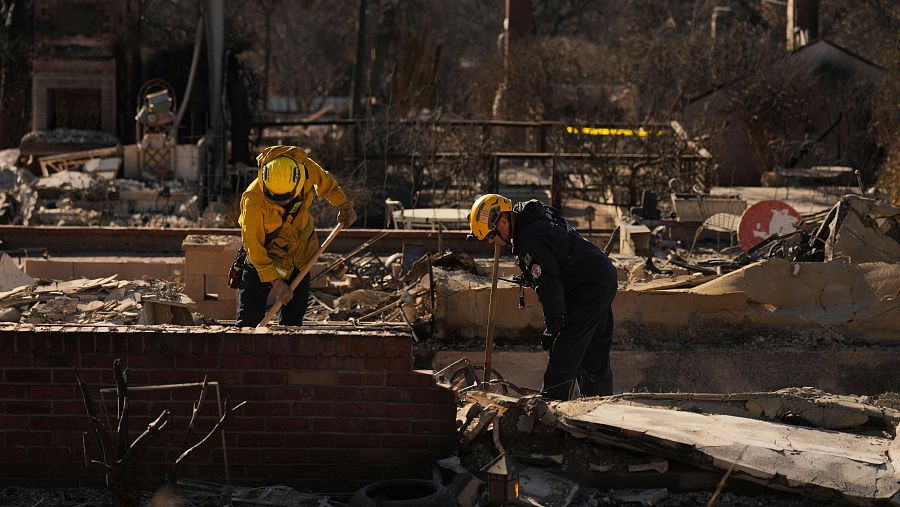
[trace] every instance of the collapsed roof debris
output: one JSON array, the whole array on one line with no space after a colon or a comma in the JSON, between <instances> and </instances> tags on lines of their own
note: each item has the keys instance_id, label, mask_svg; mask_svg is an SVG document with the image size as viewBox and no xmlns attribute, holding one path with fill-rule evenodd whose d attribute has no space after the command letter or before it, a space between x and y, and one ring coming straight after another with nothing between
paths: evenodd
<instances>
[{"instance_id":1,"label":"collapsed roof debris","mask_svg":"<svg viewBox=\"0 0 900 507\"><path fill-rule=\"evenodd\" d=\"M177 284L168 281L151 279L128 281L117 281L115 275L105 278L62 281L38 282L19 271L5 252L0 259L0 288L4 288L0 295L0 321L38 324L100 324L117 325L140 324L171 324L192 325L194 321L188 309L194 302L181 292Z\"/></svg>"},{"instance_id":2,"label":"collapsed roof debris","mask_svg":"<svg viewBox=\"0 0 900 507\"><path fill-rule=\"evenodd\" d=\"M900 480L897 429L900 411L882 405L895 403L897 395L886 395L886 400L874 397L839 396L808 388L762 393L710 394L694 393L635 393L565 402L547 402L536 396L513 397L477 391L461 393L457 419L461 448L456 472L477 471L500 454L521 465L519 499L543 495L534 505L620 504L634 501L651 506L669 497L682 495L660 487L683 489L685 474L692 475L694 484L715 484L724 472L732 478L819 500L838 500L861 505L900 500ZM635 490L602 493L592 490L629 487Z\"/></svg>"}]
</instances>

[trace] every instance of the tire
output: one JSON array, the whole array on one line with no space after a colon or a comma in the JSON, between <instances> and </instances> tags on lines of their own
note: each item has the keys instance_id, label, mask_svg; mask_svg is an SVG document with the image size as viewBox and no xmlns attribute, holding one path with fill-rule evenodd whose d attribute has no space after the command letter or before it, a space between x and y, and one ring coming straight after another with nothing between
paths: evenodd
<instances>
[{"instance_id":1,"label":"tire","mask_svg":"<svg viewBox=\"0 0 900 507\"><path fill-rule=\"evenodd\" d=\"M427 480L413 479L395 479L375 482L364 487L355 493L349 503L349 507L456 507L456 500L445 487Z\"/></svg>"}]
</instances>

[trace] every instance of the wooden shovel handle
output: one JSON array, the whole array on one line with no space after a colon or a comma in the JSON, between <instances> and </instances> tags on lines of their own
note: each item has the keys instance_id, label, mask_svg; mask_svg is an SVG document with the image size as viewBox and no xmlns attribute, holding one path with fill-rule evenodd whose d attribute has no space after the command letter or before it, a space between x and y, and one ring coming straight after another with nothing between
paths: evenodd
<instances>
[{"instance_id":1,"label":"wooden shovel handle","mask_svg":"<svg viewBox=\"0 0 900 507\"><path fill-rule=\"evenodd\" d=\"M300 271L290 284L291 290L295 290L304 277L308 274L312 267L317 261L319 257L343 228L342 224L338 223L311 259ZM258 329L266 326L282 307L281 301L277 301L266 314L263 319L256 327Z\"/></svg>"}]
</instances>

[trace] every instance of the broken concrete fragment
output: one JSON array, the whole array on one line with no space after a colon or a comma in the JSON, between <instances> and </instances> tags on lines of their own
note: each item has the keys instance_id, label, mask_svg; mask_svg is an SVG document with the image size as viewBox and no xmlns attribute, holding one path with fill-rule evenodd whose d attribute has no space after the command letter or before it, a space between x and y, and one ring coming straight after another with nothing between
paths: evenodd
<instances>
[{"instance_id":1,"label":"broken concrete fragment","mask_svg":"<svg viewBox=\"0 0 900 507\"><path fill-rule=\"evenodd\" d=\"M519 472L519 502L528 505L538 505L546 507L564 507L569 505L580 488L578 484L572 481L534 467L529 467Z\"/></svg>"},{"instance_id":2,"label":"broken concrete fragment","mask_svg":"<svg viewBox=\"0 0 900 507\"><path fill-rule=\"evenodd\" d=\"M627 471L630 472L654 471L663 474L667 472L669 467L667 459L655 457L656 458L649 458L637 460L627 464Z\"/></svg>"},{"instance_id":3,"label":"broken concrete fragment","mask_svg":"<svg viewBox=\"0 0 900 507\"><path fill-rule=\"evenodd\" d=\"M0 291L7 291L22 286L34 285L35 280L26 274L19 268L8 254L4 252L0 254Z\"/></svg>"},{"instance_id":4,"label":"broken concrete fragment","mask_svg":"<svg viewBox=\"0 0 900 507\"><path fill-rule=\"evenodd\" d=\"M676 456L681 460L703 466L727 469L735 465L733 476L775 487L825 495L840 494L849 501L859 502L886 501L900 489L896 476L896 463L887 455L894 439L861 436L715 414L708 415L662 409L611 404L598 401L556 403L551 409L560 413L559 427L567 431L574 431L594 441L664 456ZM567 415L572 408L577 415ZM822 469L830 470L828 474L821 474Z\"/></svg>"},{"instance_id":5,"label":"broken concrete fragment","mask_svg":"<svg viewBox=\"0 0 900 507\"><path fill-rule=\"evenodd\" d=\"M627 504L637 504L643 506L653 506L669 497L667 489L663 488L661 489L633 490L610 491L610 497L615 500Z\"/></svg>"}]
</instances>

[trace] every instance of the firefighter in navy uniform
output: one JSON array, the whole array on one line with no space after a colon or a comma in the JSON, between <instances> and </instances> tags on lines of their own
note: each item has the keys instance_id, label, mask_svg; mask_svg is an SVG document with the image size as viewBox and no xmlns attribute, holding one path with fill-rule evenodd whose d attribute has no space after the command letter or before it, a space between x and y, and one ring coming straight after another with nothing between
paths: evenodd
<instances>
[{"instance_id":1,"label":"firefighter in navy uniform","mask_svg":"<svg viewBox=\"0 0 900 507\"><path fill-rule=\"evenodd\" d=\"M612 372L609 358L613 328L612 304L617 288L617 272L607 256L595 245L585 239L562 218L557 210L536 200L512 204L511 200L497 194L488 194L477 198L468 216L472 235L477 239L500 245L511 245L513 253L517 256L523 279L535 287L543 308L545 327L541 344L549 354L549 361L544 376L542 394L549 399L566 400L571 398L576 379L583 396L609 395L613 393Z\"/></svg>"}]
</instances>

